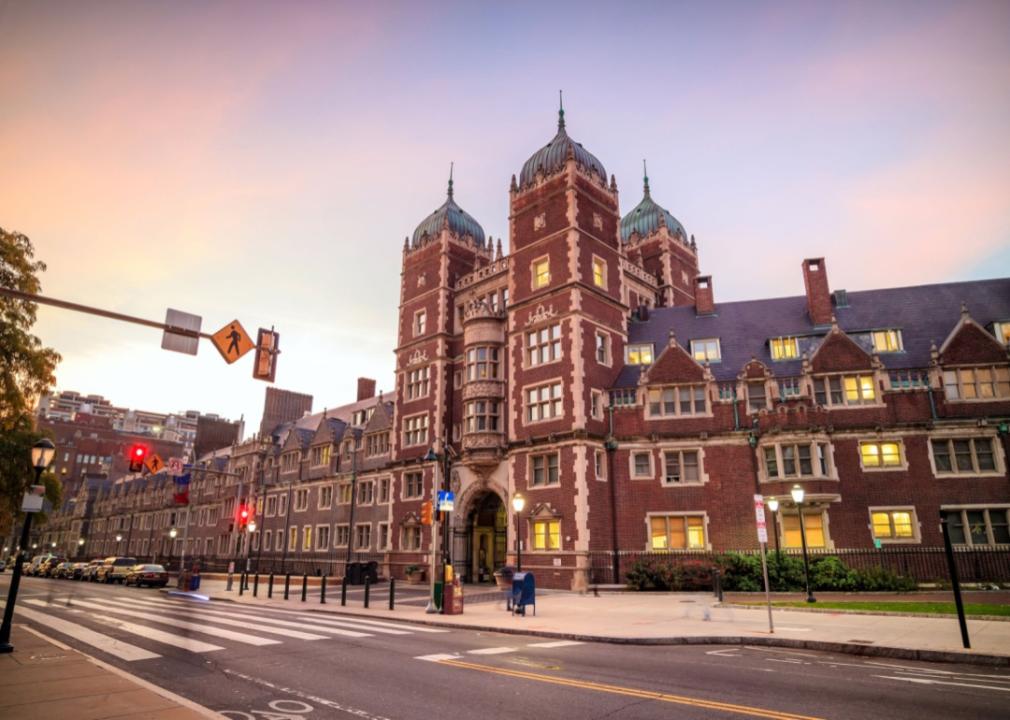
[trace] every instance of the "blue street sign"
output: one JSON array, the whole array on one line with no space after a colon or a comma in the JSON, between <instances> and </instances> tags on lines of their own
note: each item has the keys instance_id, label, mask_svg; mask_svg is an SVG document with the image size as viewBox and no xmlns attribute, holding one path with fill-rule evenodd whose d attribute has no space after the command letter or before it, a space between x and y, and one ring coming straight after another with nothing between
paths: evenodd
<instances>
[{"instance_id":1,"label":"blue street sign","mask_svg":"<svg viewBox=\"0 0 1010 720\"><path fill-rule=\"evenodd\" d=\"M451 491L439 491L437 498L437 511L452 511L454 508L454 493Z\"/></svg>"}]
</instances>

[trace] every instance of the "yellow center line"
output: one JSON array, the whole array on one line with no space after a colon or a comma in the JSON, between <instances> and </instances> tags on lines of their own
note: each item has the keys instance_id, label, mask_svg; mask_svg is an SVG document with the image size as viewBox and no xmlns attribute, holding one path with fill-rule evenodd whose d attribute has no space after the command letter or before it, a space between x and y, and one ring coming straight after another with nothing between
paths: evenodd
<instances>
[{"instance_id":1,"label":"yellow center line","mask_svg":"<svg viewBox=\"0 0 1010 720\"><path fill-rule=\"evenodd\" d=\"M645 690L539 674L471 663L455 660L441 660L439 664L546 683L658 701L746 715L774 720L821 720L813 717L754 707L720 702Z\"/></svg>"}]
</instances>

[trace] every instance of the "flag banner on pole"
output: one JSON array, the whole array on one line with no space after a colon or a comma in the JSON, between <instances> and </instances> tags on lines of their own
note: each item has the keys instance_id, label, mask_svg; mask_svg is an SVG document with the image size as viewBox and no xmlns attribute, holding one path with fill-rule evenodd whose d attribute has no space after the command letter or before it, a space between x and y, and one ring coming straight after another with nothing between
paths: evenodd
<instances>
[{"instance_id":1,"label":"flag banner on pole","mask_svg":"<svg viewBox=\"0 0 1010 720\"><path fill-rule=\"evenodd\" d=\"M190 472L185 474L177 476L173 478L175 482L176 491L173 498L176 505L189 505L189 486L191 478Z\"/></svg>"}]
</instances>

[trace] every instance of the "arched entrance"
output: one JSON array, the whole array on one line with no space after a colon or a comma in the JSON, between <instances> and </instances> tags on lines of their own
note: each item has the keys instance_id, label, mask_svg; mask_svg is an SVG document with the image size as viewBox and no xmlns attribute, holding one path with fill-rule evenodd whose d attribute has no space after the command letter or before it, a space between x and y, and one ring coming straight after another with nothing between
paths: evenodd
<instances>
[{"instance_id":1,"label":"arched entrance","mask_svg":"<svg viewBox=\"0 0 1010 720\"><path fill-rule=\"evenodd\" d=\"M494 491L486 491L475 498L470 507L463 530L465 558L463 565L463 581L471 583L493 582L493 572L505 564L506 554L507 513L502 499Z\"/></svg>"}]
</instances>

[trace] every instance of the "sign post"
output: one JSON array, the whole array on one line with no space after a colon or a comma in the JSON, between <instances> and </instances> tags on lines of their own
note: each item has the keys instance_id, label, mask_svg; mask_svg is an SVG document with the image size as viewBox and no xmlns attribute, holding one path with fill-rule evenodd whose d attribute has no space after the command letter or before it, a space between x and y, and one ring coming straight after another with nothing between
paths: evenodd
<instances>
[{"instance_id":1,"label":"sign post","mask_svg":"<svg viewBox=\"0 0 1010 720\"><path fill-rule=\"evenodd\" d=\"M768 613L769 633L774 635L774 628L772 614L772 608L770 594L770 588L767 564L767 545L768 539L764 507L764 501L762 494L754 494L754 505L757 528L757 532L761 550L761 556L763 576Z\"/></svg>"}]
</instances>

